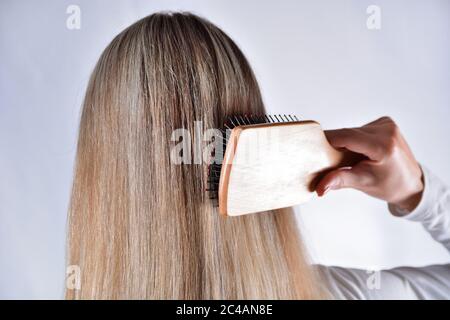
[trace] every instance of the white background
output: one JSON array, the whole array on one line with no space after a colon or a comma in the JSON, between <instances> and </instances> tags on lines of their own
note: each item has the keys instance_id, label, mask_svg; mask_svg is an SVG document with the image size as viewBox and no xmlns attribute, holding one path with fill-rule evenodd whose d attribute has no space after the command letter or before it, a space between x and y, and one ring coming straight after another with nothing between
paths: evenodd
<instances>
[{"instance_id":1,"label":"white background","mask_svg":"<svg viewBox=\"0 0 450 320\"><path fill-rule=\"evenodd\" d=\"M274 113L295 113L303 118L317 120L326 128L357 126L384 115L390 115L397 121L418 159L449 184L450 180L450 122L450 1L245 1L241 0L199 1L4 1L0 3L0 298L61 298L64 284L65 225L75 151L80 106L88 78L95 62L112 37L137 19L159 10L187 10L202 15L218 25L235 40L247 56L259 80L267 108ZM314 261L327 264L368 268L387 268L400 265L419 265L450 262L450 255L429 237L418 225L390 216L384 203L357 192L345 190L332 193L324 199L314 200L298 209L302 227ZM366 26L366 8L373 3L381 7L381 31L368 30ZM66 29L66 9L71 3L81 7L81 30Z\"/></svg>"}]
</instances>

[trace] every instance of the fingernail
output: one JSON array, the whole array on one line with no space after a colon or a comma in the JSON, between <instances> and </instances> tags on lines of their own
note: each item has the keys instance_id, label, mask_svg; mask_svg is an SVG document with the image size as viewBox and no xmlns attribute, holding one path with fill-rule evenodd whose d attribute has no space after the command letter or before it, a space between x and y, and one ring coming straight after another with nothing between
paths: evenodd
<instances>
[{"instance_id":1,"label":"fingernail","mask_svg":"<svg viewBox=\"0 0 450 320\"><path fill-rule=\"evenodd\" d=\"M322 192L318 193L318 196L321 197L325 195L329 190L329 186L328 186L324 188Z\"/></svg>"}]
</instances>

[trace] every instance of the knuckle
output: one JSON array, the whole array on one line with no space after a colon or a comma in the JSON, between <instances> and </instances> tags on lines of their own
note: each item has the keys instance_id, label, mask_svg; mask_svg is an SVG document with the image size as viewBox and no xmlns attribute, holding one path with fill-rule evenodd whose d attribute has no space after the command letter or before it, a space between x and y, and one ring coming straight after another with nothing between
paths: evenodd
<instances>
[{"instance_id":1,"label":"knuckle","mask_svg":"<svg viewBox=\"0 0 450 320\"><path fill-rule=\"evenodd\" d=\"M398 127L395 122L392 121L387 128L384 141L383 144L384 149L384 153L387 155L392 155L398 147L399 143L400 132Z\"/></svg>"},{"instance_id":2,"label":"knuckle","mask_svg":"<svg viewBox=\"0 0 450 320\"><path fill-rule=\"evenodd\" d=\"M393 122L392 118L389 116L384 116L379 119L387 122Z\"/></svg>"},{"instance_id":3,"label":"knuckle","mask_svg":"<svg viewBox=\"0 0 450 320\"><path fill-rule=\"evenodd\" d=\"M399 134L399 129L398 125L394 122L390 122L392 123L389 123L389 130L391 134L391 135L396 136Z\"/></svg>"},{"instance_id":4,"label":"knuckle","mask_svg":"<svg viewBox=\"0 0 450 320\"><path fill-rule=\"evenodd\" d=\"M399 128L396 122L390 118L389 119L386 123L387 132L391 135L395 135L394 136L398 135L399 131Z\"/></svg>"},{"instance_id":5,"label":"knuckle","mask_svg":"<svg viewBox=\"0 0 450 320\"><path fill-rule=\"evenodd\" d=\"M388 137L384 145L384 151L385 155L389 156L393 154L395 151L397 147L397 141L396 137L392 136Z\"/></svg>"}]
</instances>

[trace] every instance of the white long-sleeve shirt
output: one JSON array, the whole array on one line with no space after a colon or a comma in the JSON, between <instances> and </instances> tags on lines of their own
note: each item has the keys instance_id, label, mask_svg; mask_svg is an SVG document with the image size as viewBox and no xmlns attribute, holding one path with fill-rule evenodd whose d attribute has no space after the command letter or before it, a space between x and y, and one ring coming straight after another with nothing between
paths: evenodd
<instances>
[{"instance_id":1,"label":"white long-sleeve shirt","mask_svg":"<svg viewBox=\"0 0 450 320\"><path fill-rule=\"evenodd\" d=\"M435 265L417 268L411 267L402 267L376 272L370 272L363 270L334 267L318 266L319 271L322 275L329 289L331 296L337 299L450 299L450 264L444 265ZM421 201L412 212L406 213L393 206L388 207L393 215L421 223L434 239L444 245L446 249L450 251L450 189L439 179L423 166L424 182L425 186Z\"/></svg>"}]
</instances>

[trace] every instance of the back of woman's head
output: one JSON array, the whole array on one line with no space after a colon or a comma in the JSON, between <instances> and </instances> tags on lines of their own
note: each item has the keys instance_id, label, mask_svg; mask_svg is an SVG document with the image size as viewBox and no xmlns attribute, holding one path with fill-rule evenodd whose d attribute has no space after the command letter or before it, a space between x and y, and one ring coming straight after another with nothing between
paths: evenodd
<instances>
[{"instance_id":1,"label":"back of woman's head","mask_svg":"<svg viewBox=\"0 0 450 320\"><path fill-rule=\"evenodd\" d=\"M203 129L219 127L228 116L234 114L264 114L264 108L256 80L244 56L231 39L211 23L192 14L169 14L154 14L137 22L119 34L103 52L92 74L87 90L81 118L74 182L69 213L68 264L80 266L82 287L78 290L66 290L66 298L167 298L198 299L219 298L228 299L251 298L319 298L319 291L314 275L304 258L294 217L290 209L232 218L221 217L205 191L207 184L207 164L193 163L176 164L171 160L172 132L182 127L194 136L199 122ZM184 152L194 153L194 148Z\"/></svg>"}]
</instances>

